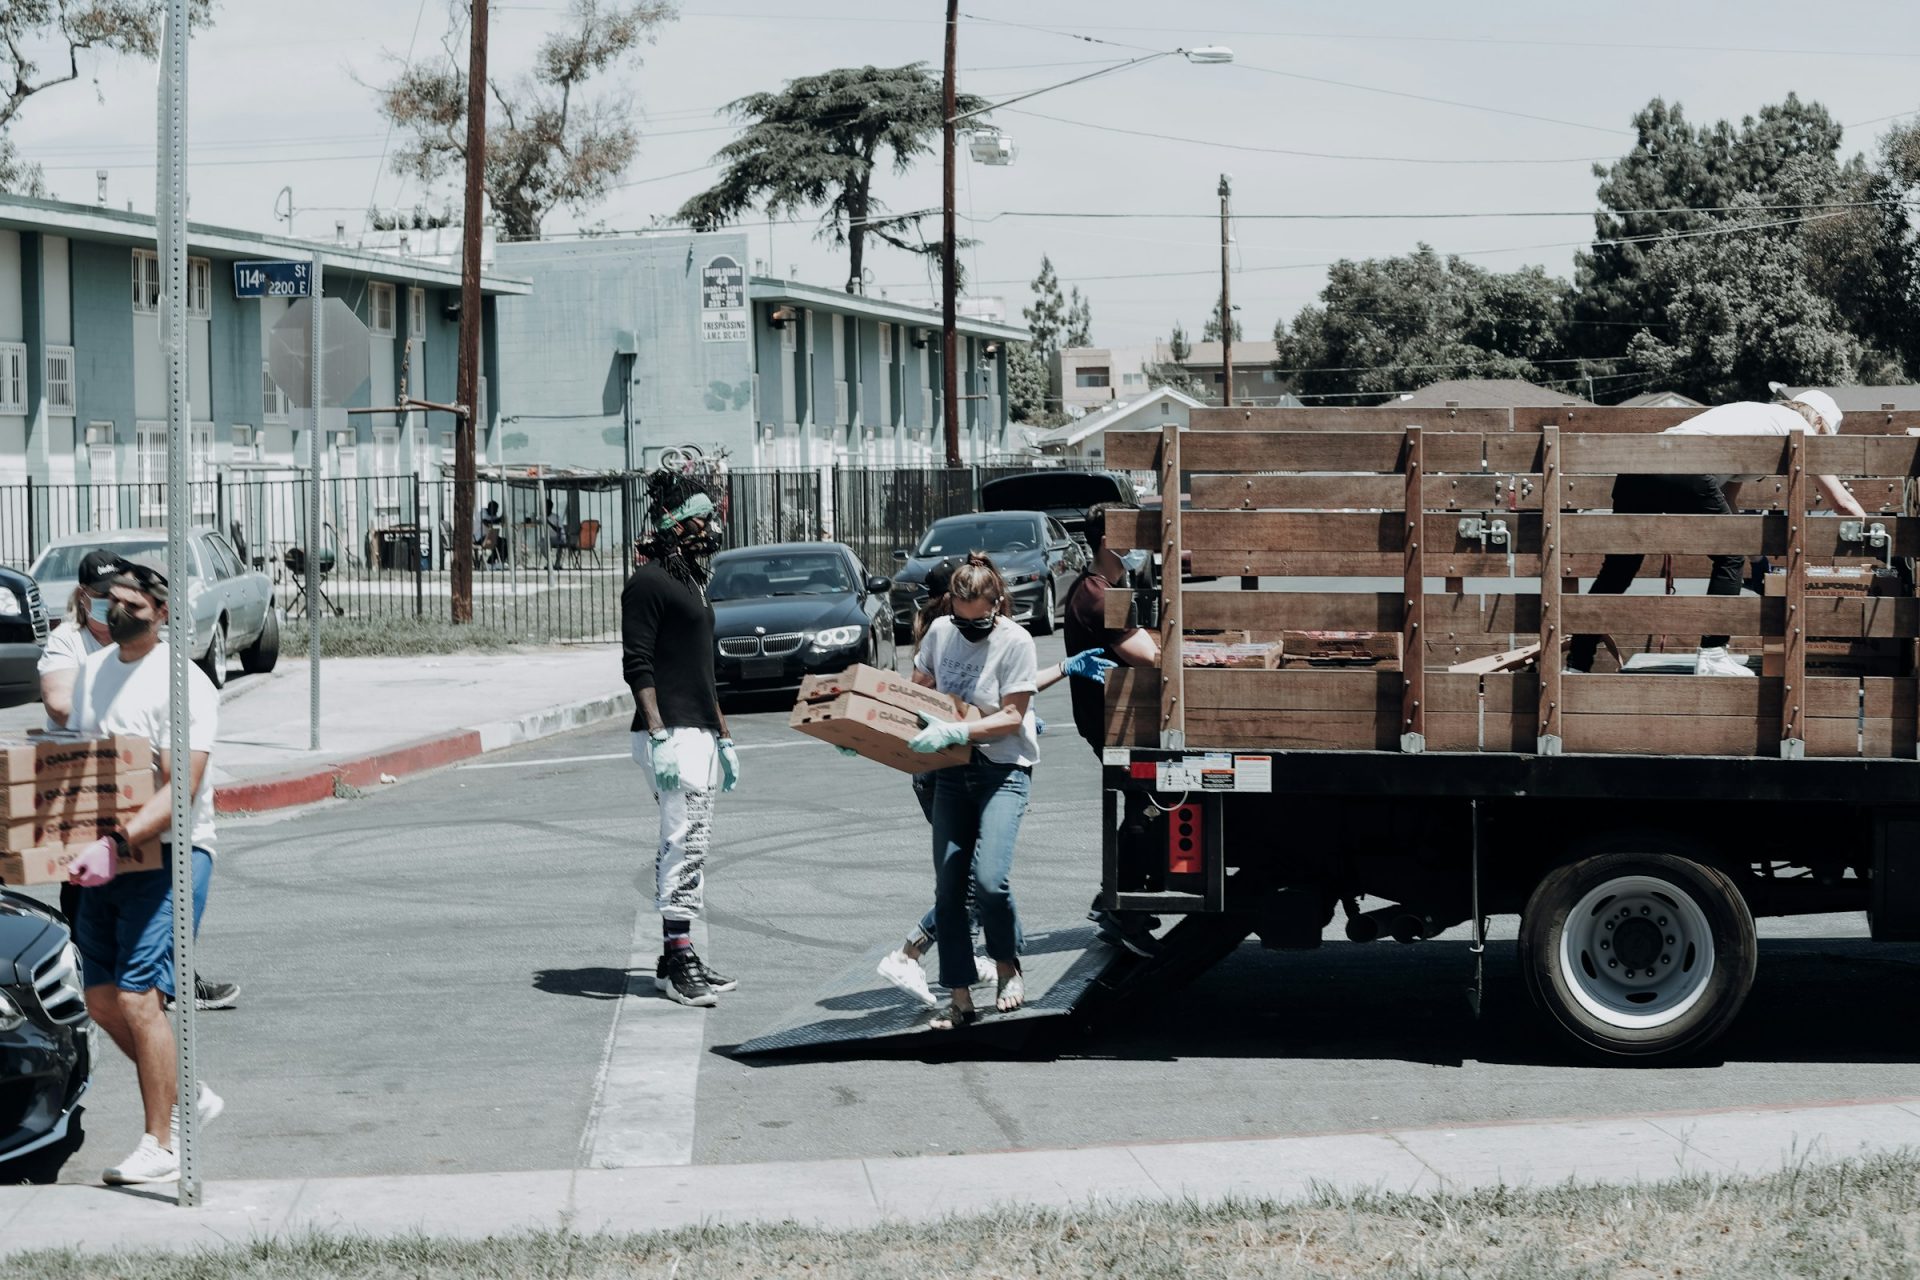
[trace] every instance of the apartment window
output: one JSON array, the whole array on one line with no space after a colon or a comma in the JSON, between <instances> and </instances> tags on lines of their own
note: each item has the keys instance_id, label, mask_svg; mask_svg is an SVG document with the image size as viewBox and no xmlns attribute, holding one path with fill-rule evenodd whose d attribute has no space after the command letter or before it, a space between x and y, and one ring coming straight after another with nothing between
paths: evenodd
<instances>
[{"instance_id":1,"label":"apartment window","mask_svg":"<svg viewBox=\"0 0 1920 1280\"><path fill-rule=\"evenodd\" d=\"M409 293L409 311L408 334L417 344L424 343L427 311L426 304L426 291L422 288L410 288Z\"/></svg>"},{"instance_id":2,"label":"apartment window","mask_svg":"<svg viewBox=\"0 0 1920 1280\"><path fill-rule=\"evenodd\" d=\"M1262 371L1262 382L1270 385L1279 383L1283 380L1278 370L1268 369Z\"/></svg>"},{"instance_id":3,"label":"apartment window","mask_svg":"<svg viewBox=\"0 0 1920 1280\"><path fill-rule=\"evenodd\" d=\"M71 416L76 413L75 383L75 352L71 346L48 346L45 352L45 395L48 413L56 415Z\"/></svg>"},{"instance_id":4,"label":"apartment window","mask_svg":"<svg viewBox=\"0 0 1920 1280\"><path fill-rule=\"evenodd\" d=\"M1109 367L1083 366L1075 370L1075 386L1082 388L1103 388L1110 386Z\"/></svg>"},{"instance_id":5,"label":"apartment window","mask_svg":"<svg viewBox=\"0 0 1920 1280\"><path fill-rule=\"evenodd\" d=\"M238 424L230 428L232 445L231 460L236 463L257 461L254 427L246 424Z\"/></svg>"},{"instance_id":6,"label":"apartment window","mask_svg":"<svg viewBox=\"0 0 1920 1280\"><path fill-rule=\"evenodd\" d=\"M1123 374L1123 385L1130 386L1135 386L1144 384L1144 373L1132 372Z\"/></svg>"},{"instance_id":7,"label":"apartment window","mask_svg":"<svg viewBox=\"0 0 1920 1280\"><path fill-rule=\"evenodd\" d=\"M27 358L27 349L24 343L0 343L0 414L23 414L26 407L26 386L25 369Z\"/></svg>"},{"instance_id":8,"label":"apartment window","mask_svg":"<svg viewBox=\"0 0 1920 1280\"><path fill-rule=\"evenodd\" d=\"M800 321L797 317L786 322L780 329L782 350L791 353L797 351L797 332Z\"/></svg>"},{"instance_id":9,"label":"apartment window","mask_svg":"<svg viewBox=\"0 0 1920 1280\"><path fill-rule=\"evenodd\" d=\"M132 305L136 312L157 312L162 286L159 260L154 252L134 249L132 256Z\"/></svg>"},{"instance_id":10,"label":"apartment window","mask_svg":"<svg viewBox=\"0 0 1920 1280\"><path fill-rule=\"evenodd\" d=\"M884 363L890 362L892 358L892 342L893 326L888 323L883 323L878 326L878 347L880 360Z\"/></svg>"},{"instance_id":11,"label":"apartment window","mask_svg":"<svg viewBox=\"0 0 1920 1280\"><path fill-rule=\"evenodd\" d=\"M377 518L388 524L398 520L400 507L400 491L397 477L400 471L400 434L398 428L377 426L373 430L374 504Z\"/></svg>"},{"instance_id":12,"label":"apartment window","mask_svg":"<svg viewBox=\"0 0 1920 1280\"><path fill-rule=\"evenodd\" d=\"M288 421L290 407L287 397L272 377L270 363L262 360L262 407L263 421L281 423Z\"/></svg>"},{"instance_id":13,"label":"apartment window","mask_svg":"<svg viewBox=\"0 0 1920 1280\"><path fill-rule=\"evenodd\" d=\"M395 320L395 286L376 282L370 286L369 301L369 328L372 336L390 338L394 336Z\"/></svg>"},{"instance_id":14,"label":"apartment window","mask_svg":"<svg viewBox=\"0 0 1920 1280\"><path fill-rule=\"evenodd\" d=\"M212 275L211 264L207 259L189 259L187 278L187 310L190 315L205 318L211 317Z\"/></svg>"}]
</instances>

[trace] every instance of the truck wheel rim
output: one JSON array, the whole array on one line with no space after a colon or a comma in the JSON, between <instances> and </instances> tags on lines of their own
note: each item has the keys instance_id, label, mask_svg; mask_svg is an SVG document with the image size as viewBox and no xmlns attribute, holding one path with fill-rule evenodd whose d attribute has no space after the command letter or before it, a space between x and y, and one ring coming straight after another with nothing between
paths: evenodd
<instances>
[{"instance_id":1,"label":"truck wheel rim","mask_svg":"<svg viewBox=\"0 0 1920 1280\"><path fill-rule=\"evenodd\" d=\"M1711 925L1695 899L1670 881L1646 876L1626 876L1608 880L1588 891L1569 912L1560 942L1558 962L1574 1001L1592 1017L1621 1030L1654 1029L1679 1019L1703 999L1716 962Z\"/></svg>"}]
</instances>

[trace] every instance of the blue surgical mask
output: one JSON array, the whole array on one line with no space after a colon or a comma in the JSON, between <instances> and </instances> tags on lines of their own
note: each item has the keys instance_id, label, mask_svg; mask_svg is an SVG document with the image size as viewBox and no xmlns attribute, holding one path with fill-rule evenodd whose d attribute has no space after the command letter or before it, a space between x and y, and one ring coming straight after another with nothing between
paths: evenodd
<instances>
[{"instance_id":1,"label":"blue surgical mask","mask_svg":"<svg viewBox=\"0 0 1920 1280\"><path fill-rule=\"evenodd\" d=\"M111 602L109 598L95 597L90 600L89 612L92 622L104 626L108 623L108 614Z\"/></svg>"}]
</instances>

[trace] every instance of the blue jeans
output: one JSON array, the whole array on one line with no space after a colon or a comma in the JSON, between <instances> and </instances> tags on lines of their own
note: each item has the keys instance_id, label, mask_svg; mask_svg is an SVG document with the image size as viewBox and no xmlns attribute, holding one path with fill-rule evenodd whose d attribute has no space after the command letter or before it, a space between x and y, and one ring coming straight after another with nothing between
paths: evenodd
<instances>
[{"instance_id":1,"label":"blue jeans","mask_svg":"<svg viewBox=\"0 0 1920 1280\"><path fill-rule=\"evenodd\" d=\"M166 851L161 869L121 875L104 885L82 889L72 937L82 957L85 987L111 984L135 994L157 988L168 997L175 997L172 891L172 852ZM196 847L192 852L193 920L195 936L204 911L213 867L212 854Z\"/></svg>"},{"instance_id":2,"label":"blue jeans","mask_svg":"<svg viewBox=\"0 0 1920 1280\"><path fill-rule=\"evenodd\" d=\"M989 957L1001 963L1017 964L1020 930L1009 880L1019 829L1028 801L1031 777L1028 769L977 761L936 773L932 817L939 983L949 989L973 985L977 976L967 919L967 894L970 882Z\"/></svg>"}]
</instances>

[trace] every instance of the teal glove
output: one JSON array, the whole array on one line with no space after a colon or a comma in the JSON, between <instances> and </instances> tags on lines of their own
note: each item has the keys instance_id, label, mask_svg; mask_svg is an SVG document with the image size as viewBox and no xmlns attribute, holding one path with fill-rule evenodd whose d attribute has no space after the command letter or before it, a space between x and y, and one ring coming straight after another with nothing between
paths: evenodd
<instances>
[{"instance_id":1,"label":"teal glove","mask_svg":"<svg viewBox=\"0 0 1920 1280\"><path fill-rule=\"evenodd\" d=\"M1089 649L1063 660L1062 671L1066 676L1090 680L1097 684L1104 684L1106 673L1119 664L1102 656L1104 651L1100 649Z\"/></svg>"},{"instance_id":2,"label":"teal glove","mask_svg":"<svg viewBox=\"0 0 1920 1280\"><path fill-rule=\"evenodd\" d=\"M963 722L932 721L909 741L910 748L917 753L930 754L965 743L968 739L968 728Z\"/></svg>"},{"instance_id":3,"label":"teal glove","mask_svg":"<svg viewBox=\"0 0 1920 1280\"><path fill-rule=\"evenodd\" d=\"M835 745L835 749L836 753L844 757L851 758L861 758L858 752L848 747Z\"/></svg>"},{"instance_id":4,"label":"teal glove","mask_svg":"<svg viewBox=\"0 0 1920 1280\"><path fill-rule=\"evenodd\" d=\"M654 775L655 788L660 791L670 791L679 789L681 780L677 749L670 735L662 733L650 736L650 748L649 755Z\"/></svg>"},{"instance_id":5,"label":"teal glove","mask_svg":"<svg viewBox=\"0 0 1920 1280\"><path fill-rule=\"evenodd\" d=\"M734 742L729 736L717 740L716 746L723 775L722 793L730 792L737 787L740 776L740 766Z\"/></svg>"}]
</instances>

